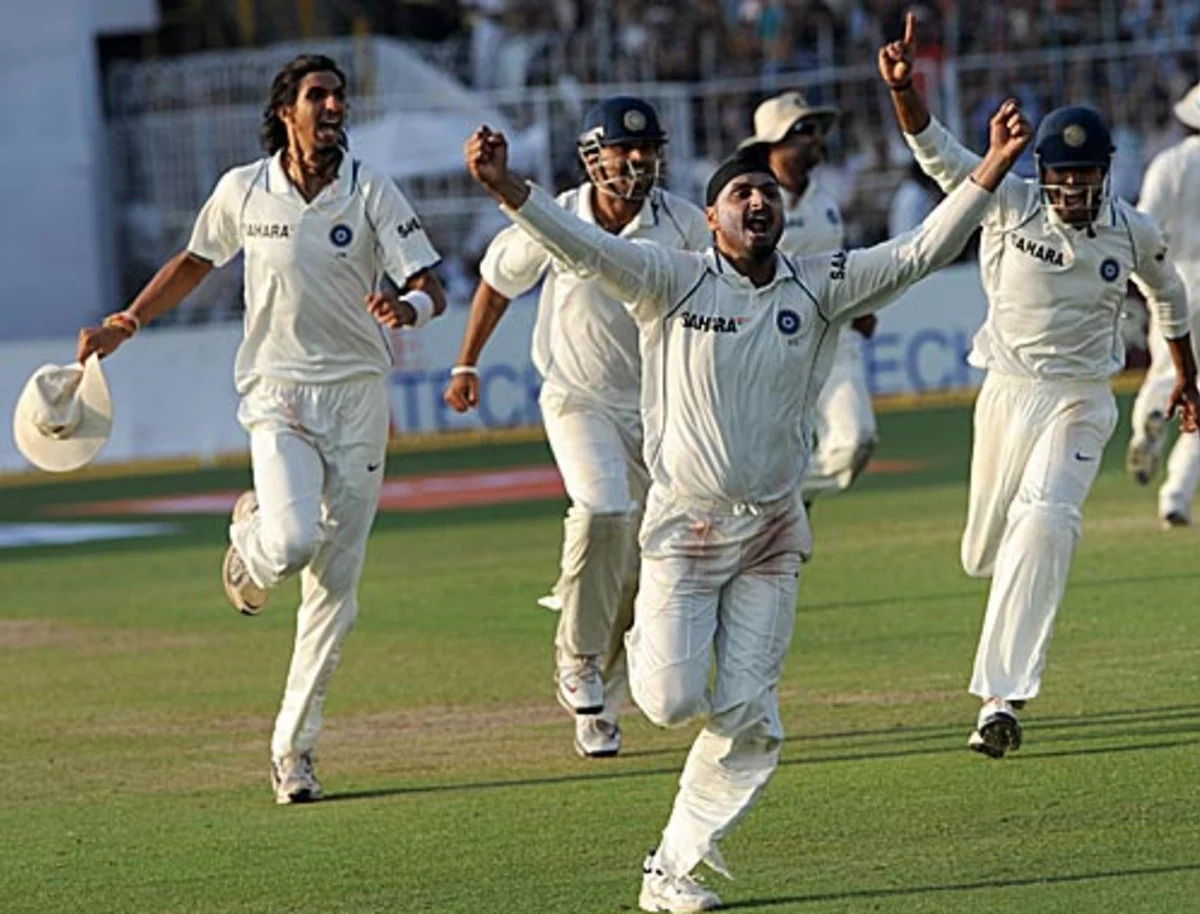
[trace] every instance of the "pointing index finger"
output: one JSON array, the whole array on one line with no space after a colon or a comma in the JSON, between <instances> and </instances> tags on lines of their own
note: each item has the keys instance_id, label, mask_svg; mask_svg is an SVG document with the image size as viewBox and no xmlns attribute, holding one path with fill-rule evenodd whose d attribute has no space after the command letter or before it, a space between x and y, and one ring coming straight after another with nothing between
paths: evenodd
<instances>
[{"instance_id":1,"label":"pointing index finger","mask_svg":"<svg viewBox=\"0 0 1200 914\"><path fill-rule=\"evenodd\" d=\"M905 30L903 40L906 45L912 46L915 42L915 13L911 9L906 13L905 24Z\"/></svg>"}]
</instances>

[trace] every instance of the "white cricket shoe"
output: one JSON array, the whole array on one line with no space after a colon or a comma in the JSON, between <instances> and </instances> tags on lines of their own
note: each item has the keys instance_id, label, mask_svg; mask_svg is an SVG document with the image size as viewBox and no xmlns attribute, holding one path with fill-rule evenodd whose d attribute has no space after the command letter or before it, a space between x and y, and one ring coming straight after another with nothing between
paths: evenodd
<instances>
[{"instance_id":1,"label":"white cricket shoe","mask_svg":"<svg viewBox=\"0 0 1200 914\"><path fill-rule=\"evenodd\" d=\"M1140 485L1147 485L1154 477L1158 469L1167 433L1167 422L1162 412L1156 410L1149 413L1139 432L1135 434L1129 445L1126 457L1126 472Z\"/></svg>"},{"instance_id":2,"label":"white cricket shoe","mask_svg":"<svg viewBox=\"0 0 1200 914\"><path fill-rule=\"evenodd\" d=\"M323 787L315 774L312 753L305 752L297 755L291 755L279 760L271 760L271 780L277 804L283 805L313 802L321 800L324 795Z\"/></svg>"},{"instance_id":3,"label":"white cricket shoe","mask_svg":"<svg viewBox=\"0 0 1200 914\"><path fill-rule=\"evenodd\" d=\"M976 728L968 738L968 748L994 759L1000 759L1009 751L1018 751L1022 743L1022 732L1013 703L1000 698L991 698L984 702L979 713Z\"/></svg>"},{"instance_id":4,"label":"white cricket shoe","mask_svg":"<svg viewBox=\"0 0 1200 914\"><path fill-rule=\"evenodd\" d=\"M1187 527L1191 525L1191 519L1187 514L1181 511L1175 510L1169 512L1162 517L1161 524L1163 529L1168 530Z\"/></svg>"},{"instance_id":5,"label":"white cricket shoe","mask_svg":"<svg viewBox=\"0 0 1200 914\"><path fill-rule=\"evenodd\" d=\"M575 749L580 756L586 758L605 758L617 756L621 747L622 736L619 726L597 717L577 714L575 724Z\"/></svg>"},{"instance_id":6,"label":"white cricket shoe","mask_svg":"<svg viewBox=\"0 0 1200 914\"><path fill-rule=\"evenodd\" d=\"M263 607L269 598L269 591L254 582L240 554L234 546L230 545L225 553L222 570L222 576L225 593L235 609L246 615L256 615ZM234 505L230 522L235 525L244 521L258 510L258 502L254 490L247 490L240 495Z\"/></svg>"},{"instance_id":7,"label":"white cricket shoe","mask_svg":"<svg viewBox=\"0 0 1200 914\"><path fill-rule=\"evenodd\" d=\"M657 868L654 851L643 862L643 879L639 899L639 908L646 912L668 912L672 914L684 914L719 909L724 904L717 894L690 875L670 876Z\"/></svg>"},{"instance_id":8,"label":"white cricket shoe","mask_svg":"<svg viewBox=\"0 0 1200 914\"><path fill-rule=\"evenodd\" d=\"M556 671L557 695L559 701L567 710L579 715L598 715L604 708L604 686L600 664L600 658L596 656L576 656L572 662L559 665Z\"/></svg>"},{"instance_id":9,"label":"white cricket shoe","mask_svg":"<svg viewBox=\"0 0 1200 914\"><path fill-rule=\"evenodd\" d=\"M242 523L259 510L259 503L255 492L252 488L241 493L235 502L231 514L231 523L236 524Z\"/></svg>"}]
</instances>

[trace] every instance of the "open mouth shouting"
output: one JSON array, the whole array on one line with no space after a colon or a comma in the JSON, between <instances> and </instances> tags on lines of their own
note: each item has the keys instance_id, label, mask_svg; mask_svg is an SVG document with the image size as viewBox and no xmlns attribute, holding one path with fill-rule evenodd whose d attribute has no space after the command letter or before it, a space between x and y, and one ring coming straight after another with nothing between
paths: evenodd
<instances>
[{"instance_id":1,"label":"open mouth shouting","mask_svg":"<svg viewBox=\"0 0 1200 914\"><path fill-rule=\"evenodd\" d=\"M743 220L744 229L752 242L756 242L772 240L773 219L769 209L759 209L749 210Z\"/></svg>"},{"instance_id":2,"label":"open mouth shouting","mask_svg":"<svg viewBox=\"0 0 1200 914\"><path fill-rule=\"evenodd\" d=\"M339 116L323 118L319 121L316 128L315 137L318 146L323 147L337 146L343 144L344 130L344 119Z\"/></svg>"}]
</instances>

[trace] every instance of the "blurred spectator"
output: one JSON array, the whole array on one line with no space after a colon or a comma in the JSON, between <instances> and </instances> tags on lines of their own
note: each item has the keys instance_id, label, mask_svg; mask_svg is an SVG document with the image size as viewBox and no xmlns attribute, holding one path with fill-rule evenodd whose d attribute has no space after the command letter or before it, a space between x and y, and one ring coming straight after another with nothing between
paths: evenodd
<instances>
[{"instance_id":1,"label":"blurred spectator","mask_svg":"<svg viewBox=\"0 0 1200 914\"><path fill-rule=\"evenodd\" d=\"M499 54L506 37L503 21L507 5L506 0L466 0L463 5L468 17L470 29L470 52L471 82L475 88L485 90L496 86Z\"/></svg>"},{"instance_id":2,"label":"blurred spectator","mask_svg":"<svg viewBox=\"0 0 1200 914\"><path fill-rule=\"evenodd\" d=\"M921 223L925 217L937 204L943 195L937 183L922 170L914 159L908 167L905 178L901 181L891 199L888 215L888 236L893 237L909 231Z\"/></svg>"}]
</instances>

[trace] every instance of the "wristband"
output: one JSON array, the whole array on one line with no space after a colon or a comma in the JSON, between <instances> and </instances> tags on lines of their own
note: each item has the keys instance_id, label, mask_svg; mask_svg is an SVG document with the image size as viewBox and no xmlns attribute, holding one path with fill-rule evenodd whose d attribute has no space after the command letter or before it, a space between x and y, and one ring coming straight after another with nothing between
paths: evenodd
<instances>
[{"instance_id":1,"label":"wristband","mask_svg":"<svg viewBox=\"0 0 1200 914\"><path fill-rule=\"evenodd\" d=\"M432 298L422 290L412 290L400 297L400 301L404 301L414 309L415 318L411 326L415 328L420 328L426 325L434 316L434 304Z\"/></svg>"},{"instance_id":2,"label":"wristband","mask_svg":"<svg viewBox=\"0 0 1200 914\"><path fill-rule=\"evenodd\" d=\"M889 84L889 90L892 92L902 92L908 89L912 86L912 80L911 78L900 84Z\"/></svg>"},{"instance_id":3,"label":"wristband","mask_svg":"<svg viewBox=\"0 0 1200 914\"><path fill-rule=\"evenodd\" d=\"M111 314L104 318L102 326L106 328L118 329L129 339L140 330L140 322L129 310Z\"/></svg>"},{"instance_id":4,"label":"wristband","mask_svg":"<svg viewBox=\"0 0 1200 914\"><path fill-rule=\"evenodd\" d=\"M452 377L464 375L474 376L478 377L479 373L477 366L471 365L456 365L451 368L450 373Z\"/></svg>"}]
</instances>

